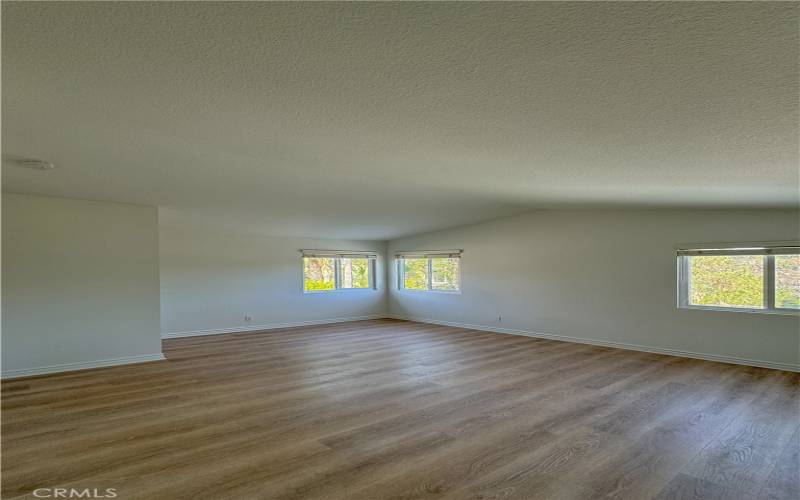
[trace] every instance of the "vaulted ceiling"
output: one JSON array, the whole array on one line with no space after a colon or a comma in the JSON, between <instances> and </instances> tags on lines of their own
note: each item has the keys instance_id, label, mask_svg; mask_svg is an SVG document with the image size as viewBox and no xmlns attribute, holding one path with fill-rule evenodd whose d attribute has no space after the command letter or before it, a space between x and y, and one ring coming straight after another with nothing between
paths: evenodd
<instances>
[{"instance_id":1,"label":"vaulted ceiling","mask_svg":"<svg viewBox=\"0 0 800 500\"><path fill-rule=\"evenodd\" d=\"M2 2L3 155L51 160L57 167L49 172L24 169L4 160L3 190L158 205L168 224L212 224L285 235L382 239L544 208L571 207L798 207L798 4L793 2L397 3Z\"/></svg>"}]
</instances>

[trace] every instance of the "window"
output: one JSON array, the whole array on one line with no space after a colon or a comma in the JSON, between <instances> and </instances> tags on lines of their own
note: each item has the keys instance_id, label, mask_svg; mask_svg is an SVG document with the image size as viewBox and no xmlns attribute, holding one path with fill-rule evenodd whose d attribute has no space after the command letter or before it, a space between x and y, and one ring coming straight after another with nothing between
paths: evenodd
<instances>
[{"instance_id":1,"label":"window","mask_svg":"<svg viewBox=\"0 0 800 500\"><path fill-rule=\"evenodd\" d=\"M800 255L775 255L774 260L775 304L776 308L800 309Z\"/></svg>"},{"instance_id":2,"label":"window","mask_svg":"<svg viewBox=\"0 0 800 500\"><path fill-rule=\"evenodd\" d=\"M429 290L428 279L429 274L428 270L429 258L406 258L400 260L402 267L402 288L413 290Z\"/></svg>"},{"instance_id":3,"label":"window","mask_svg":"<svg viewBox=\"0 0 800 500\"><path fill-rule=\"evenodd\" d=\"M323 291L336 289L335 270L335 265L336 259L332 257L304 257L304 291Z\"/></svg>"},{"instance_id":4,"label":"window","mask_svg":"<svg viewBox=\"0 0 800 500\"><path fill-rule=\"evenodd\" d=\"M396 255L398 264L398 288L407 290L447 292L460 292L460 262L461 250L454 251L420 252L400 252Z\"/></svg>"},{"instance_id":5,"label":"window","mask_svg":"<svg viewBox=\"0 0 800 500\"><path fill-rule=\"evenodd\" d=\"M371 259L364 257L341 257L339 260L340 289L364 289L371 288L370 277L370 263Z\"/></svg>"},{"instance_id":6,"label":"window","mask_svg":"<svg viewBox=\"0 0 800 500\"><path fill-rule=\"evenodd\" d=\"M431 271L431 289L441 291L458 291L460 288L460 259L448 257L433 257L429 259Z\"/></svg>"},{"instance_id":7,"label":"window","mask_svg":"<svg viewBox=\"0 0 800 500\"><path fill-rule=\"evenodd\" d=\"M678 250L679 290L679 307L706 309L774 313L789 313L800 310L800 247L786 246L741 247L690 249Z\"/></svg>"},{"instance_id":8,"label":"window","mask_svg":"<svg viewBox=\"0 0 800 500\"><path fill-rule=\"evenodd\" d=\"M344 290L366 290L375 288L375 265L377 254L366 252L343 252L308 250L302 250L303 256L303 289L305 293Z\"/></svg>"}]
</instances>

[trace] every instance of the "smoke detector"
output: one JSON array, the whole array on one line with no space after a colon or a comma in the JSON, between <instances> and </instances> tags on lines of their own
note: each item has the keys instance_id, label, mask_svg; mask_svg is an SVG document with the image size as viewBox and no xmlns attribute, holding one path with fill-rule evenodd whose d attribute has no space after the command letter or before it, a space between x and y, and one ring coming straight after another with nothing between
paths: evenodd
<instances>
[{"instance_id":1,"label":"smoke detector","mask_svg":"<svg viewBox=\"0 0 800 500\"><path fill-rule=\"evenodd\" d=\"M54 164L48 161L33 159L20 159L15 162L20 166L38 170L49 170L54 168Z\"/></svg>"}]
</instances>

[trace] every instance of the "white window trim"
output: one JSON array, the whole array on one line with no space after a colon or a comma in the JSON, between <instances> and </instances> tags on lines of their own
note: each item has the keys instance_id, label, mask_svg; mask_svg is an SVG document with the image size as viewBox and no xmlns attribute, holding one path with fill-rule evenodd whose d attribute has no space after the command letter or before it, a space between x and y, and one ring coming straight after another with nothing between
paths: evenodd
<instances>
[{"instance_id":1,"label":"white window trim","mask_svg":"<svg viewBox=\"0 0 800 500\"><path fill-rule=\"evenodd\" d=\"M300 250L301 254L300 276L302 294L307 295L338 293L363 293L377 290L377 254L373 252L339 251L330 251ZM331 290L305 290L304 258L313 257L334 258L334 282L335 288ZM369 286L365 288L342 288L341 283L341 277L340 262L342 258L360 258L358 257L369 258L368 276L369 280Z\"/></svg>"},{"instance_id":2,"label":"white window trim","mask_svg":"<svg viewBox=\"0 0 800 500\"><path fill-rule=\"evenodd\" d=\"M763 273L764 293L764 308L744 308L717 306L696 305L689 303L689 294L691 278L688 255L677 255L677 290L678 300L677 307L682 309L765 314L800 316L800 310L796 309L775 307L775 255L782 255L781 253L773 254L771 248L777 247L798 246L793 242L781 242L772 246L756 247L757 243L739 244L724 244L724 246L709 245L705 248L726 249L744 248L751 249L761 248L761 251L745 252L741 253L748 255L761 255L764 259ZM699 248L697 245L692 248Z\"/></svg>"},{"instance_id":3,"label":"white window trim","mask_svg":"<svg viewBox=\"0 0 800 500\"><path fill-rule=\"evenodd\" d=\"M410 252L396 255L397 289L402 292L419 293L437 293L455 295L460 295L462 292L462 268L463 262L460 257L461 251L451 251L429 252L429 255L422 251L418 254ZM432 259L447 254L452 254L451 258L459 258L458 273L458 290L440 290L432 288ZM406 258L427 258L427 290L411 289L405 288L404 284L405 278L405 274L403 262ZM452 255L458 255L458 257L452 257Z\"/></svg>"}]
</instances>

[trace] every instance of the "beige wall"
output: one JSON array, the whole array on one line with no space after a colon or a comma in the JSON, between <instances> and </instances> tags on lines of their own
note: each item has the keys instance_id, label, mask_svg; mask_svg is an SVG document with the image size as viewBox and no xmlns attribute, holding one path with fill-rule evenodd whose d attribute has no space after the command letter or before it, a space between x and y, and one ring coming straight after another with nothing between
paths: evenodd
<instances>
[{"instance_id":1,"label":"beige wall","mask_svg":"<svg viewBox=\"0 0 800 500\"><path fill-rule=\"evenodd\" d=\"M157 209L153 207L4 193L2 197L2 370L4 377L156 359L160 359L158 242Z\"/></svg>"},{"instance_id":2,"label":"beige wall","mask_svg":"<svg viewBox=\"0 0 800 500\"><path fill-rule=\"evenodd\" d=\"M800 227L800 213L793 211L545 211L390 241L387 254L397 250L463 248L463 291L460 295L398 291L395 282L395 266L388 266L390 286L389 310L394 316L556 335L602 342L747 360L788 367L797 366L800 361L800 318L790 316L677 309L676 304L676 261L673 246L677 243L797 240Z\"/></svg>"},{"instance_id":3,"label":"beige wall","mask_svg":"<svg viewBox=\"0 0 800 500\"><path fill-rule=\"evenodd\" d=\"M162 330L165 336L249 330L372 317L383 317L386 313L386 295L383 259L386 243L380 242L279 237L227 231L222 228L194 227L162 225L160 229L160 247ZM344 250L373 250L379 252L377 290L357 290L304 294L302 290L302 271L301 248ZM252 320L244 321L247 314Z\"/></svg>"}]
</instances>

